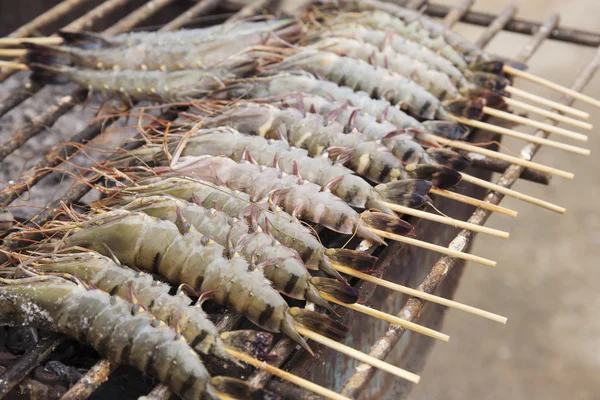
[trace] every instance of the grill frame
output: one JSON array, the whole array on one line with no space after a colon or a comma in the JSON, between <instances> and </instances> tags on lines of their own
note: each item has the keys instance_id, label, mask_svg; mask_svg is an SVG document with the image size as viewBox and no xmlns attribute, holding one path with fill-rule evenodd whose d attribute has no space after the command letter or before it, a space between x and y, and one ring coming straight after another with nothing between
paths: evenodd
<instances>
[{"instance_id":1,"label":"grill frame","mask_svg":"<svg viewBox=\"0 0 600 400\"><path fill-rule=\"evenodd\" d=\"M447 25L452 26L459 21L488 27L476 42L482 48L497 34L503 30L530 35L531 40L518 55L517 59L524 62L530 59L541 44L547 39L594 47L600 46L600 34L558 27L558 15L552 15L541 24L513 18L517 10L516 6L510 6L497 15L469 11L474 0L467 0L452 8L417 0L408 3L407 7L420 8L427 4L426 14L443 19ZM62 98L31 123L11 137L9 144L0 144L0 161L56 121L84 99L87 92L78 90ZM9 367L0 378L0 398L7 394L37 366L41 364L65 338L53 334L46 337ZM41 161L21 176L15 184L0 193L0 205L7 206L43 178L46 174L33 173L41 168L51 168L60 165L62 161L78 152L78 147L68 145L45 154ZM458 283L464 263L450 256L443 256L438 258L418 287L429 294L441 289L443 295L451 297ZM284 338L275 347L277 356L271 363L281 366L286 359L285 368L306 377L321 360L308 359L303 351L299 351L290 359L296 345ZM113 368L107 361L101 360L62 398L69 399L85 399L109 376ZM104 32L113 34L129 30L143 22L153 14L170 5L175 0L151 0L121 20ZM412 321L421 316L421 321L442 325L445 310L438 307L429 307L424 313L425 301L409 297L397 315ZM84 182L78 182L31 220L31 224L41 224L53 218L61 203L71 204L80 200L91 188ZM356 398L364 394L375 373L375 369L361 364L343 385L341 394ZM420 336L411 339L401 362L409 364L412 371L418 373L424 364L426 354L433 341ZM130 0L108 0L90 12L68 25L68 29L89 29L97 22L105 19L108 12L125 4ZM269 389L295 399L313 399L314 395L271 379L270 375L257 371L248 378L251 383L262 386L268 384ZM384 360L405 334L405 329L390 325L374 343L369 354ZM209 12L217 6L218 1L203 0L163 27L164 30L179 28L201 14ZM25 91L19 90L0 104L1 117L41 89L26 83ZM96 137L117 118L102 122L94 123L70 138L69 142L84 144ZM582 90L600 65L600 47L593 59L577 76L572 86L576 90ZM518 179L524 170L521 166L496 164L496 169L505 171L496 183L509 189ZM473 241L474 233L462 229L450 242L450 247L465 252ZM479 209L470 214L469 222L484 225L492 212ZM171 394L160 384L145 398L150 399L167 399ZM218 327L230 330L240 319L226 313ZM531 160L539 149L540 145L528 144L518 153ZM47 16L35 25L36 29L51 21L58 13L57 6L42 15ZM361 285L361 300L369 300L375 291L373 285ZM396 392L404 399L409 393L412 385L401 381ZM484 199L493 204L499 204L505 196L490 192ZM402 245L395 243L388 250L388 256L404 251ZM29 35L34 28L24 29L28 24L13 33L14 37ZM490 135L476 131L474 141L489 141ZM550 179L544 174L540 174L539 179L545 184ZM3 71L0 75L0 82L11 74ZM561 103L571 104L572 100L563 96ZM536 136L545 137L550 135L537 130ZM92 181L97 177L88 174L85 179ZM380 265L380 274L390 265ZM123 146L131 148L137 144L129 143ZM253 10L248 8L240 12L246 13ZM71 1L74 7L80 1ZM555 124L554 120L545 122Z\"/></svg>"}]
</instances>

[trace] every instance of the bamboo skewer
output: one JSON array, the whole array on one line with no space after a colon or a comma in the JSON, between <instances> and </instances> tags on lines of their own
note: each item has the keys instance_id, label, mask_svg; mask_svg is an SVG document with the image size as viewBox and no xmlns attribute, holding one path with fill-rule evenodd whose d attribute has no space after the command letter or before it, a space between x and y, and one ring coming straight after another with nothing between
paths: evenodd
<instances>
[{"instance_id":1,"label":"bamboo skewer","mask_svg":"<svg viewBox=\"0 0 600 400\"><path fill-rule=\"evenodd\" d=\"M518 213L516 211L500 206L496 205L458 193L452 192L447 190L436 188L431 188L429 192L443 197L444 197L467 204L491 211L503 214L512 217L517 217Z\"/></svg>"},{"instance_id":2,"label":"bamboo skewer","mask_svg":"<svg viewBox=\"0 0 600 400\"><path fill-rule=\"evenodd\" d=\"M333 263L334 268L340 272L378 285L408 295L465 312L497 322L505 324L508 318L487 311L463 304L456 301L437 296L401 285L379 278L367 274L348 267Z\"/></svg>"},{"instance_id":3,"label":"bamboo skewer","mask_svg":"<svg viewBox=\"0 0 600 400\"><path fill-rule=\"evenodd\" d=\"M28 52L27 51L26 49L0 49L0 57L19 57L24 55Z\"/></svg>"},{"instance_id":4,"label":"bamboo skewer","mask_svg":"<svg viewBox=\"0 0 600 400\"><path fill-rule=\"evenodd\" d=\"M573 115L586 120L590 118L590 114L579 110L551 100L542 97L525 91L511 86L507 86L504 90L508 93L514 95L522 97L527 99L530 101L547 106L567 114Z\"/></svg>"},{"instance_id":5,"label":"bamboo skewer","mask_svg":"<svg viewBox=\"0 0 600 400\"><path fill-rule=\"evenodd\" d=\"M300 325L296 324L295 327L300 334L316 342L331 348L339 352L349 356L357 360L409 381L416 384L420 382L420 378L418 375L397 367L371 356L354 349L307 329Z\"/></svg>"},{"instance_id":6,"label":"bamboo skewer","mask_svg":"<svg viewBox=\"0 0 600 400\"><path fill-rule=\"evenodd\" d=\"M517 115L485 106L483 108L483 113L523 125L534 127L541 130L570 138L575 140L584 141L588 141L588 136L580 133L575 132L562 128L530 119Z\"/></svg>"},{"instance_id":7,"label":"bamboo skewer","mask_svg":"<svg viewBox=\"0 0 600 400\"><path fill-rule=\"evenodd\" d=\"M502 127L480 121L463 118L461 117L451 116L451 119L462 124L480 129L483 129L488 131L513 137L533 143L539 144L582 155L591 155L591 150L558 142L543 138Z\"/></svg>"},{"instance_id":8,"label":"bamboo skewer","mask_svg":"<svg viewBox=\"0 0 600 400\"><path fill-rule=\"evenodd\" d=\"M276 367L242 352L240 352L232 348L226 347L226 351L234 357L258 369L263 370L271 374L317 394L332 400L350 400L349 398L312 382Z\"/></svg>"},{"instance_id":9,"label":"bamboo skewer","mask_svg":"<svg viewBox=\"0 0 600 400\"><path fill-rule=\"evenodd\" d=\"M488 266L495 267L497 263L492 260L466 253L454 250L447 247L441 246L396 234L371 228L367 228L373 233L381 237L390 239L399 242L430 250L477 263Z\"/></svg>"},{"instance_id":10,"label":"bamboo skewer","mask_svg":"<svg viewBox=\"0 0 600 400\"><path fill-rule=\"evenodd\" d=\"M474 232L478 232L505 239L509 239L509 233L495 229L470 223L456 219L423 211L400 205L386 202L382 202L383 205L394 211L424 219L464 229L470 230Z\"/></svg>"},{"instance_id":11,"label":"bamboo skewer","mask_svg":"<svg viewBox=\"0 0 600 400\"><path fill-rule=\"evenodd\" d=\"M0 59L0 67L5 68L9 68L15 70L28 70L29 68L24 64L16 62L8 61L1 61Z\"/></svg>"},{"instance_id":12,"label":"bamboo skewer","mask_svg":"<svg viewBox=\"0 0 600 400\"><path fill-rule=\"evenodd\" d=\"M448 343L450 337L447 335L434 330L381 311L359 304L346 304L327 294L322 292L319 292L322 298L330 302L374 317L396 325L404 327L411 330Z\"/></svg>"},{"instance_id":13,"label":"bamboo skewer","mask_svg":"<svg viewBox=\"0 0 600 400\"><path fill-rule=\"evenodd\" d=\"M508 105L520 108L530 112L535 113L550 119L557 121L566 123L584 129L589 130L593 129L593 125L589 123L572 118L541 108L507 97L503 97L503 101Z\"/></svg>"},{"instance_id":14,"label":"bamboo skewer","mask_svg":"<svg viewBox=\"0 0 600 400\"><path fill-rule=\"evenodd\" d=\"M60 37L49 36L51 37L36 37L14 38L8 37L0 38L0 46L15 46L20 45L23 43L30 43L41 44L58 45L63 43L63 39Z\"/></svg>"},{"instance_id":15,"label":"bamboo skewer","mask_svg":"<svg viewBox=\"0 0 600 400\"><path fill-rule=\"evenodd\" d=\"M465 174L461 174L464 181L474 184L499 193L539 206L558 213L563 214L567 211L565 208L553 204L516 191L475 177Z\"/></svg>"},{"instance_id":16,"label":"bamboo skewer","mask_svg":"<svg viewBox=\"0 0 600 400\"><path fill-rule=\"evenodd\" d=\"M525 79L567 95L575 99L582 101L600 108L600 101L591 97L574 90L534 75L525 71L520 70L504 64L503 69L504 73Z\"/></svg>"},{"instance_id":17,"label":"bamboo skewer","mask_svg":"<svg viewBox=\"0 0 600 400\"><path fill-rule=\"evenodd\" d=\"M547 166L534 162L525 160L521 158L505 154L477 146L461 141L451 140L441 137L433 135L430 135L438 142L443 145L487 156L487 157L494 158L509 162L518 165L559 176L569 179L574 179L574 174L569 172Z\"/></svg>"}]
</instances>

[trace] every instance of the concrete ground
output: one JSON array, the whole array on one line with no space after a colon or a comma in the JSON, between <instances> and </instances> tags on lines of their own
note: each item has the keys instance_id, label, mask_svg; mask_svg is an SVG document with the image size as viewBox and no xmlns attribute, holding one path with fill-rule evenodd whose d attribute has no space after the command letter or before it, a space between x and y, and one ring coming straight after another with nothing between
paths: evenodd
<instances>
[{"instance_id":1,"label":"concrete ground","mask_svg":"<svg viewBox=\"0 0 600 400\"><path fill-rule=\"evenodd\" d=\"M443 331L452 337L448 344L436 344L423 372L421 384L417 385L412 395L413 400L503 399L552 400L558 399L583 400L600 398L600 300L597 283L600 279L600 210L597 199L600 194L600 179L598 158L600 143L598 132L600 117L598 110L578 102L577 106L592 113L591 121L596 127L584 147L592 148L592 157L575 156L556 150L542 149L535 161L574 172L577 176L573 182L556 177L548 187L526 182L518 182L516 189L566 207L568 212L563 216L510 199L502 203L520 212L517 219L495 216L488 222L489 226L510 231L512 238L508 241L479 235L473 253L498 260L498 268L492 269L472 264L468 266L458 291L457 300L508 316L508 324L504 326L455 311L449 311ZM564 26L600 32L600 2L596 0L521 0L518 17L541 22L552 13L558 13ZM577 73L596 54L594 49L554 42L542 46L530 64L530 71L563 84L569 84ZM526 37L502 32L489 46L489 51L506 56L515 56L526 42ZM477 0L474 9L496 13L509 4L510 0ZM600 99L600 76L596 76L584 92ZM516 86L557 98L556 93L519 81ZM460 26L459 30L471 38L476 38L481 29ZM517 153L523 144L507 140L506 147ZM460 0L444 0L444 4L457 5ZM582 145L573 141L558 139L565 142Z\"/></svg>"}]
</instances>

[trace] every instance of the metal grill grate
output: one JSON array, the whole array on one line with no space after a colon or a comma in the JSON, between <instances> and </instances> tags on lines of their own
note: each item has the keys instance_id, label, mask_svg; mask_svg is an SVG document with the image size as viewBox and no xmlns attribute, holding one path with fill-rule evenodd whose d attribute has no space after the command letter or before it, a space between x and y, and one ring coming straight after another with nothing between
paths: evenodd
<instances>
[{"instance_id":1,"label":"metal grill grate","mask_svg":"<svg viewBox=\"0 0 600 400\"><path fill-rule=\"evenodd\" d=\"M487 27L476 43L484 48L503 29L532 36L530 41L515 58L521 61L528 61L545 39L552 39L595 47L600 45L600 34L558 27L558 17L553 15L541 24L513 19L518 8L510 6L497 16L469 11L474 0L466 0L459 7L451 8L432 4L427 6L425 13L440 18L450 27L460 21ZM55 149L49 149L37 164L23 173L18 179L0 193L0 205L7 206L29 190L65 160L75 155L80 149L79 145L91 141L119 117L115 117L101 122L93 122L68 140L68 144ZM78 90L61 98L29 123L21 127L8 140L0 145L0 160L3 160L26 142L53 125L57 120L86 99L87 91ZM0 398L5 396L37 366L42 363L63 340L62 336L50 335L9 366L0 377ZM308 358L291 340L283 339L274 347L275 358L270 362L300 375L318 380L315 371L323 371L323 360L334 360L322 354L320 359ZM417 288L427 293L434 293L448 276L441 294L451 297L459 279L462 262L450 256L442 256L427 270ZM115 367L102 359L78 382L68 392L62 399L86 399L107 378ZM151 16L167 8L175 0L150 0L123 19L117 21L104 32L111 34L126 32L143 23ZM424 313L425 301L415 298L401 299L404 305L397 315L410 321L420 318L434 327L442 324L444 312L440 307L429 307ZM91 188L83 179L49 204L47 208L30 220L30 224L41 224L53 218L61 203L70 204L78 202ZM99 21L107 21L111 12L125 6L130 0L107 0L67 26L66 30L90 29ZM495 162L485 165L486 169L503 172L497 184L509 188L521 177L548 184L548 176L542 173L534 173L519 166ZM376 370L368 365L355 365L345 383L338 382L342 395L357 398L364 393ZM406 332L404 328L387 324L380 337L371 337L370 355L382 359L387 358ZM67 13L83 1L66 0L13 33L13 37L27 36ZM274 380L266 373L257 371L248 378L253 385L265 386L287 398L302 399L315 398L310 394ZM419 373L426 359L422 356L433 343L429 338L415 336L404 350L403 362L409 363L412 371ZM220 1L202 0L164 26L160 30L175 30L200 16L211 12L219 6ZM0 118L40 91L43 86L26 83L0 102ZM447 230L444 237L439 239L458 251L466 251L473 240L473 233L465 230L459 232ZM581 91L591 79L600 63L600 50L574 81L571 88ZM379 263L377 273L382 274L401 253L404 257L409 250L396 243L388 248L384 262ZM469 218L470 223L484 225L490 215L489 211L478 209ZM171 394L160 384L148 395L147 399L167 399ZM232 329L240 320L227 313L217 326L221 329ZM532 159L539 149L539 145L529 144L518 153L525 159ZM360 289L362 301L370 300L376 290L372 284L363 284ZM488 193L484 201L499 205L504 196L497 193ZM398 392L404 398L410 390L411 385L401 381ZM409 1L408 7L417 8L425 6L426 0ZM489 135L479 132L474 135L474 141L488 141ZM0 81L9 77L11 73L4 70L0 75ZM547 133L538 130L536 136L547 137ZM561 102L569 104L573 101L564 97ZM96 178L92 175L87 175L87 182ZM245 8L244 13L257 10ZM133 146L130 142L122 147Z\"/></svg>"}]
</instances>

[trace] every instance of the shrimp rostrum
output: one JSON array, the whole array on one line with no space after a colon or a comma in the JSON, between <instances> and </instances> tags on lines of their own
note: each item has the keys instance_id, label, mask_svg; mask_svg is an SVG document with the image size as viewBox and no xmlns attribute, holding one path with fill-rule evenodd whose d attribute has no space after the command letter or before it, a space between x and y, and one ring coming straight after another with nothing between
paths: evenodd
<instances>
[{"instance_id":1,"label":"shrimp rostrum","mask_svg":"<svg viewBox=\"0 0 600 400\"><path fill-rule=\"evenodd\" d=\"M159 275L175 285L187 284L200 293L211 292L211 298L219 304L228 305L262 328L272 332L283 332L310 351L309 347L294 327L294 323L322 326L320 330L323 334L339 339L346 331L346 327L320 314L306 310L288 307L287 303L259 271L249 269L248 263L236 254L230 258L226 256L226 249L189 226L185 231L170 221L158 220L143 213L114 210L97 216L87 221L74 224L76 228L60 242L66 247L81 246L108 256L113 255L125 265L134 266ZM72 230L73 226L65 225L65 232Z\"/></svg>"}]
</instances>

